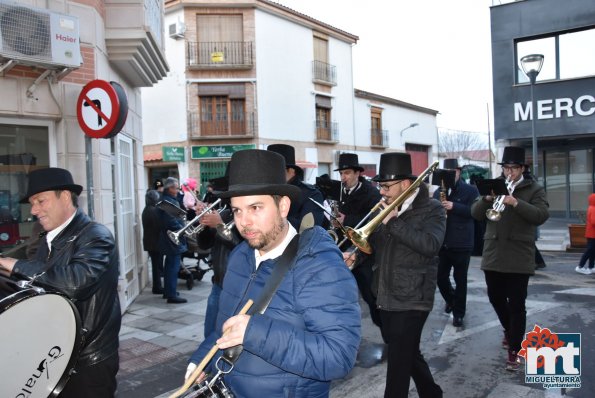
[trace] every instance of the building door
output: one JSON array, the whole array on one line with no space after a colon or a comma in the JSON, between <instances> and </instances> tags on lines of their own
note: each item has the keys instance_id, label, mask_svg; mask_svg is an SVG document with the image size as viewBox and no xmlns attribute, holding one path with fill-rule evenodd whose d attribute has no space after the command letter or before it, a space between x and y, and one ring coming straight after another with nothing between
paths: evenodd
<instances>
[{"instance_id":1,"label":"building door","mask_svg":"<svg viewBox=\"0 0 595 398\"><path fill-rule=\"evenodd\" d=\"M140 288L138 264L140 264L136 243L140 236L139 226L135 222L135 179L133 141L122 134L118 134L114 140L115 146L115 155L116 163L113 172L115 192L114 205L114 210L116 229L116 240L119 252L120 266L119 288L121 301L123 308L127 308L139 293Z\"/></svg>"},{"instance_id":2,"label":"building door","mask_svg":"<svg viewBox=\"0 0 595 398\"><path fill-rule=\"evenodd\" d=\"M410 154L411 158L412 167L412 171L414 175L418 175L422 173L429 166L428 159L428 146L411 144L406 144L406 152Z\"/></svg>"}]
</instances>

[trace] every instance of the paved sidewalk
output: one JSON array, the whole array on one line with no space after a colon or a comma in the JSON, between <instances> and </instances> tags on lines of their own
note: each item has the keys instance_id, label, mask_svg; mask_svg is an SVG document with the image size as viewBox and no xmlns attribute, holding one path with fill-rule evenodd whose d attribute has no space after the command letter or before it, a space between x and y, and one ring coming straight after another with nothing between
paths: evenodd
<instances>
[{"instance_id":1,"label":"paved sidewalk","mask_svg":"<svg viewBox=\"0 0 595 398\"><path fill-rule=\"evenodd\" d=\"M524 372L510 373L502 369L506 351L500 348L501 328L486 295L483 273L479 268L481 257L472 257L469 273L468 308L464 328L453 328L452 317L443 312L443 300L437 290L434 308L427 321L422 338L422 351L446 397L460 398L475 397L533 397L537 398L559 396L563 392L558 389L545 390L539 385L524 383ZM120 368L117 398L137 398L166 397L182 385L188 358L203 339L203 324L207 298L210 292L212 272L207 272L202 282L196 282L193 290L187 290L184 280L179 280L178 289L181 296L188 299L188 304L167 304L161 296L151 294L150 286L146 288L125 313L120 338ZM592 342L595 315L595 275L586 276L573 272L581 253L543 252L547 267L531 278L527 303L527 328L536 323L558 332L582 332L582 389L567 390L568 397L595 397L595 348ZM380 333L370 320L366 305L362 305L362 342L355 369L344 379L333 382L330 398L369 398L382 397L387 363L381 360L382 349ZM412 396L417 397L411 382Z\"/></svg>"}]
</instances>

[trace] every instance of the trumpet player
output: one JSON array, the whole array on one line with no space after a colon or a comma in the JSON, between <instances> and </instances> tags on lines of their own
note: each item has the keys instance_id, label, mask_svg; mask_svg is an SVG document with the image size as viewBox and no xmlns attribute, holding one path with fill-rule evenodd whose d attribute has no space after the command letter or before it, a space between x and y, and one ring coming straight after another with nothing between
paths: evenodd
<instances>
[{"instance_id":1,"label":"trumpet player","mask_svg":"<svg viewBox=\"0 0 595 398\"><path fill-rule=\"evenodd\" d=\"M177 231L183 228L184 224L183 220L175 217L160 209L160 214L162 227L159 237L159 246L165 256L164 269L164 292L163 297L167 299L167 303L175 304L186 303L187 300L178 296L177 289L177 282L181 261L181 254L187 251L187 246L186 237L182 233L179 239L179 246L171 241L167 234L168 231ZM173 205L179 207L178 197L179 189L179 181L175 178L169 177L165 180L162 200L168 202Z\"/></svg>"},{"instance_id":2,"label":"trumpet player","mask_svg":"<svg viewBox=\"0 0 595 398\"><path fill-rule=\"evenodd\" d=\"M385 398L408 398L410 378L414 380L420 397L442 397L442 390L434 380L429 368L420 351L421 334L427 318L433 306L438 262L438 253L444 238L445 228L445 212L440 202L429 197L428 187L422 183L417 189L412 191L400 207L392 210L370 236L369 242L376 255L377 304L382 325L382 332L388 344L387 367ZM412 173L410 154L404 153L383 153L380 158L379 173L372 179L380 185L380 192L385 200L383 206L388 206L400 198L416 178ZM366 256L360 252L358 256Z\"/></svg>"},{"instance_id":3,"label":"trumpet player","mask_svg":"<svg viewBox=\"0 0 595 398\"><path fill-rule=\"evenodd\" d=\"M312 201L313 200L322 205L324 200L321 192L315 186L303 182L304 173L302 168L295 164L295 151L294 147L284 144L272 144L267 147L267 150L278 153L285 158L285 168L286 180L288 184L298 187L301 192L301 197L296 201L292 202L288 217L288 221L297 229L299 229L303 218L306 214L311 213L314 218L314 225L322 226L325 219L324 212L320 207L315 205Z\"/></svg>"},{"instance_id":4,"label":"trumpet player","mask_svg":"<svg viewBox=\"0 0 595 398\"><path fill-rule=\"evenodd\" d=\"M437 278L437 284L441 294L445 301L445 313L453 313L453 326L462 327L466 309L467 281L468 268L474 243L474 221L471 215L471 205L479 195L477 188L460 179L461 169L456 158L444 159L443 169L454 174L454 185L445 187L444 198L441 202L447 214L446 231L445 238L439 253L439 262ZM438 189L434 194L434 199L439 199L441 193ZM455 287L451 285L450 276L452 269Z\"/></svg>"},{"instance_id":5,"label":"trumpet player","mask_svg":"<svg viewBox=\"0 0 595 398\"><path fill-rule=\"evenodd\" d=\"M509 146L504 148L501 164L504 178L509 181L509 193L512 189L513 194L506 195L501 199L506 208L501 213L498 221L487 219L481 268L484 272L489 300L493 307L504 330L503 346L509 350L505 365L505 370L516 371L521 367L518 355L526 328L526 311L525 304L529 278L535 271L535 241L536 228L547 220L549 216L545 191L536 181L522 177L525 166L525 148ZM475 219L483 221L486 217L486 211L492 208L495 199L491 194L478 197L470 210Z\"/></svg>"}]
</instances>

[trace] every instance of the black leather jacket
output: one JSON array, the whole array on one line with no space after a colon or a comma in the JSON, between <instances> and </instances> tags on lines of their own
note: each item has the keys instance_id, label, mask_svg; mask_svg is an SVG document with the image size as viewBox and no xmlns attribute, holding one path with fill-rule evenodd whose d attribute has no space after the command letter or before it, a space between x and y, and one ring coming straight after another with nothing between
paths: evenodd
<instances>
[{"instance_id":1,"label":"black leather jacket","mask_svg":"<svg viewBox=\"0 0 595 398\"><path fill-rule=\"evenodd\" d=\"M121 311L118 294L119 258L113 235L106 227L93 221L79 209L71 222L52 242L52 249L48 257L45 239L42 239L36 260L18 260L12 272L30 277L43 270L47 272L37 279L41 285L64 293L72 300L80 315L83 328L87 330L84 343L79 356L77 367L89 366L116 354L118 350L118 337L121 321Z\"/></svg>"}]
</instances>

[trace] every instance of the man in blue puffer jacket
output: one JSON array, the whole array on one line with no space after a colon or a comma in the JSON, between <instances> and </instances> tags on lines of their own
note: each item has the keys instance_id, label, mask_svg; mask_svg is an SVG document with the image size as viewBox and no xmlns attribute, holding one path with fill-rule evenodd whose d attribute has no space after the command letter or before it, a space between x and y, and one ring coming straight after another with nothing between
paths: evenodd
<instances>
[{"instance_id":1,"label":"man in blue puffer jacket","mask_svg":"<svg viewBox=\"0 0 595 398\"><path fill-rule=\"evenodd\" d=\"M215 343L220 350L213 359L220 358L223 349L242 344L243 350L232 371L223 378L236 397L328 397L331 380L345 377L354 365L360 341L361 318L356 282L342 260L342 254L326 232L321 227L314 227L301 232L295 262L283 279L264 314L235 315L248 299L257 301L280 256L297 232L287 221L291 201L299 197L300 189L286 183L284 158L275 152L259 150L243 150L235 153L230 161L230 189L219 196L231 198L231 206L237 227L245 241L236 247L230 256L219 304L216 331L206 338L191 358L186 377L188 377ZM213 360L206 370L213 366Z\"/></svg>"}]
</instances>

